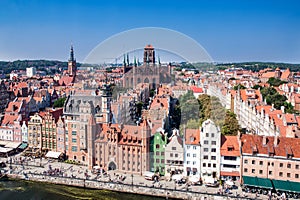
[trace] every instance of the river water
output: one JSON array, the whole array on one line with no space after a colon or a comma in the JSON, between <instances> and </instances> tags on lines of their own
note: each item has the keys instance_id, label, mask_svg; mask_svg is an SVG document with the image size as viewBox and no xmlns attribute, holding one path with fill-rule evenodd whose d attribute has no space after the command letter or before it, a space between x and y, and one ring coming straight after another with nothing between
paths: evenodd
<instances>
[{"instance_id":1,"label":"river water","mask_svg":"<svg viewBox=\"0 0 300 200\"><path fill-rule=\"evenodd\" d=\"M164 198L159 198L155 197L139 195L125 193L121 193L110 191L105 190L87 189L67 186L50 184L45 183L25 181L19 180L9 180L0 182L0 200L53 200L65 200L78 199L89 200L93 199L106 200L116 200L120 199L125 200L158 200Z\"/></svg>"}]
</instances>

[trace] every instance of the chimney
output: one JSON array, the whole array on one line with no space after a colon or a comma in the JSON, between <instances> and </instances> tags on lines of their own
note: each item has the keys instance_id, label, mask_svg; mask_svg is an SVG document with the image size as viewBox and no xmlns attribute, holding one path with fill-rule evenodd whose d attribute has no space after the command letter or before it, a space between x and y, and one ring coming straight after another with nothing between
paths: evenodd
<instances>
[{"instance_id":1,"label":"chimney","mask_svg":"<svg viewBox=\"0 0 300 200\"><path fill-rule=\"evenodd\" d=\"M263 145L264 147L267 143L267 138L264 134L263 139Z\"/></svg>"},{"instance_id":2,"label":"chimney","mask_svg":"<svg viewBox=\"0 0 300 200\"><path fill-rule=\"evenodd\" d=\"M285 112L285 107L283 106L281 106L281 110L284 115Z\"/></svg>"},{"instance_id":3,"label":"chimney","mask_svg":"<svg viewBox=\"0 0 300 200\"><path fill-rule=\"evenodd\" d=\"M279 138L280 137L276 136L274 138L274 147L277 147L279 143Z\"/></svg>"}]
</instances>

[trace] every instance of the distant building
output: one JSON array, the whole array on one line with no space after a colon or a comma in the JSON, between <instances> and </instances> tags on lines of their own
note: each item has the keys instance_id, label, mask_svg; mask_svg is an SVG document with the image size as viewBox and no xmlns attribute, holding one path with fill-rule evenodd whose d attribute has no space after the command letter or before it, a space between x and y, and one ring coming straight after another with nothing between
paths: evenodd
<instances>
[{"instance_id":1,"label":"distant building","mask_svg":"<svg viewBox=\"0 0 300 200\"><path fill-rule=\"evenodd\" d=\"M34 67L29 67L31 68L26 68L26 73L27 77L32 77L36 75L36 68Z\"/></svg>"}]
</instances>

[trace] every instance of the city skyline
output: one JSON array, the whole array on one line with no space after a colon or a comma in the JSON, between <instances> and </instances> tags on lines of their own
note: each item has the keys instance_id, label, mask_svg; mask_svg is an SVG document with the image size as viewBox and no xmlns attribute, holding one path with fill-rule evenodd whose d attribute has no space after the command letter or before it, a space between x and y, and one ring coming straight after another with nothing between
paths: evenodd
<instances>
[{"instance_id":1,"label":"city skyline","mask_svg":"<svg viewBox=\"0 0 300 200\"><path fill-rule=\"evenodd\" d=\"M300 5L297 1L216 1L212 2L202 1L191 1L187 2L181 1L146 1L115 1L111 2L85 1L52 1L48 2L40 1L1 1L0 21L2 28L0 35L0 60L11 61L16 60L33 59L66 60L71 43L74 45L77 61L82 62L92 49L100 43L111 36L130 29L146 27L162 27L183 33L197 41L211 56L214 61L221 62L264 61L300 63L300 28L298 24L300 17L299 11ZM145 45L149 42L145 41Z\"/></svg>"}]
</instances>

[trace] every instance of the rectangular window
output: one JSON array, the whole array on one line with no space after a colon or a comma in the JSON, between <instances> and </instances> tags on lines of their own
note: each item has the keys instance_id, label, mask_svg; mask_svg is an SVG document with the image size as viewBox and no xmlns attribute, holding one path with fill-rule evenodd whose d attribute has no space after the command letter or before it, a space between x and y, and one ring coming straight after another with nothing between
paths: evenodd
<instances>
[{"instance_id":1,"label":"rectangular window","mask_svg":"<svg viewBox=\"0 0 300 200\"><path fill-rule=\"evenodd\" d=\"M211 160L216 160L216 156L211 156Z\"/></svg>"},{"instance_id":2,"label":"rectangular window","mask_svg":"<svg viewBox=\"0 0 300 200\"><path fill-rule=\"evenodd\" d=\"M72 135L76 136L76 131L72 131Z\"/></svg>"},{"instance_id":3,"label":"rectangular window","mask_svg":"<svg viewBox=\"0 0 300 200\"><path fill-rule=\"evenodd\" d=\"M259 164L262 165L263 165L263 161L260 161Z\"/></svg>"},{"instance_id":4,"label":"rectangular window","mask_svg":"<svg viewBox=\"0 0 300 200\"><path fill-rule=\"evenodd\" d=\"M211 163L208 163L208 167L211 167Z\"/></svg>"},{"instance_id":5,"label":"rectangular window","mask_svg":"<svg viewBox=\"0 0 300 200\"><path fill-rule=\"evenodd\" d=\"M283 163L280 163L280 167L283 167Z\"/></svg>"},{"instance_id":6,"label":"rectangular window","mask_svg":"<svg viewBox=\"0 0 300 200\"><path fill-rule=\"evenodd\" d=\"M173 153L170 153L170 157L173 157Z\"/></svg>"},{"instance_id":7,"label":"rectangular window","mask_svg":"<svg viewBox=\"0 0 300 200\"><path fill-rule=\"evenodd\" d=\"M211 133L211 137L214 138L215 136L215 134L213 133Z\"/></svg>"},{"instance_id":8,"label":"rectangular window","mask_svg":"<svg viewBox=\"0 0 300 200\"><path fill-rule=\"evenodd\" d=\"M160 154L161 153L157 151L156 154L156 156L159 156Z\"/></svg>"},{"instance_id":9,"label":"rectangular window","mask_svg":"<svg viewBox=\"0 0 300 200\"><path fill-rule=\"evenodd\" d=\"M212 152L216 152L216 148L212 148L211 151Z\"/></svg>"},{"instance_id":10,"label":"rectangular window","mask_svg":"<svg viewBox=\"0 0 300 200\"><path fill-rule=\"evenodd\" d=\"M213 168L216 168L216 164L213 164Z\"/></svg>"},{"instance_id":11,"label":"rectangular window","mask_svg":"<svg viewBox=\"0 0 300 200\"><path fill-rule=\"evenodd\" d=\"M176 150L176 147L172 147L172 150Z\"/></svg>"},{"instance_id":12,"label":"rectangular window","mask_svg":"<svg viewBox=\"0 0 300 200\"><path fill-rule=\"evenodd\" d=\"M269 175L272 175L272 171L269 171Z\"/></svg>"},{"instance_id":13,"label":"rectangular window","mask_svg":"<svg viewBox=\"0 0 300 200\"><path fill-rule=\"evenodd\" d=\"M206 137L209 137L209 133L206 133Z\"/></svg>"},{"instance_id":14,"label":"rectangular window","mask_svg":"<svg viewBox=\"0 0 300 200\"><path fill-rule=\"evenodd\" d=\"M283 172L279 172L279 176L282 177L283 176Z\"/></svg>"},{"instance_id":15,"label":"rectangular window","mask_svg":"<svg viewBox=\"0 0 300 200\"><path fill-rule=\"evenodd\" d=\"M206 163L203 163L203 167L206 167Z\"/></svg>"},{"instance_id":16,"label":"rectangular window","mask_svg":"<svg viewBox=\"0 0 300 200\"><path fill-rule=\"evenodd\" d=\"M291 177L291 173L287 173L287 177L290 178Z\"/></svg>"},{"instance_id":17,"label":"rectangular window","mask_svg":"<svg viewBox=\"0 0 300 200\"><path fill-rule=\"evenodd\" d=\"M263 174L263 170L259 170L259 174Z\"/></svg>"},{"instance_id":18,"label":"rectangular window","mask_svg":"<svg viewBox=\"0 0 300 200\"><path fill-rule=\"evenodd\" d=\"M252 173L255 173L255 169L252 169Z\"/></svg>"},{"instance_id":19,"label":"rectangular window","mask_svg":"<svg viewBox=\"0 0 300 200\"><path fill-rule=\"evenodd\" d=\"M291 164L287 164L287 168L291 168Z\"/></svg>"},{"instance_id":20,"label":"rectangular window","mask_svg":"<svg viewBox=\"0 0 300 200\"><path fill-rule=\"evenodd\" d=\"M216 141L211 141L212 146L213 145L216 145Z\"/></svg>"},{"instance_id":21,"label":"rectangular window","mask_svg":"<svg viewBox=\"0 0 300 200\"><path fill-rule=\"evenodd\" d=\"M162 165L163 164L165 163L163 158L161 161Z\"/></svg>"},{"instance_id":22,"label":"rectangular window","mask_svg":"<svg viewBox=\"0 0 300 200\"><path fill-rule=\"evenodd\" d=\"M193 154L193 158L196 158L196 154Z\"/></svg>"},{"instance_id":23,"label":"rectangular window","mask_svg":"<svg viewBox=\"0 0 300 200\"><path fill-rule=\"evenodd\" d=\"M244 161L245 164L248 164L248 160L246 158Z\"/></svg>"},{"instance_id":24,"label":"rectangular window","mask_svg":"<svg viewBox=\"0 0 300 200\"><path fill-rule=\"evenodd\" d=\"M176 152L175 157L178 157L178 154Z\"/></svg>"},{"instance_id":25,"label":"rectangular window","mask_svg":"<svg viewBox=\"0 0 300 200\"><path fill-rule=\"evenodd\" d=\"M72 146L72 152L77 152L77 146Z\"/></svg>"},{"instance_id":26,"label":"rectangular window","mask_svg":"<svg viewBox=\"0 0 300 200\"><path fill-rule=\"evenodd\" d=\"M156 163L159 163L160 160L158 159L156 159Z\"/></svg>"},{"instance_id":27,"label":"rectangular window","mask_svg":"<svg viewBox=\"0 0 300 200\"><path fill-rule=\"evenodd\" d=\"M187 157L190 157L190 153L187 153Z\"/></svg>"},{"instance_id":28,"label":"rectangular window","mask_svg":"<svg viewBox=\"0 0 300 200\"><path fill-rule=\"evenodd\" d=\"M299 174L295 174L295 178L299 179L297 178L299 178Z\"/></svg>"},{"instance_id":29,"label":"rectangular window","mask_svg":"<svg viewBox=\"0 0 300 200\"><path fill-rule=\"evenodd\" d=\"M295 169L299 169L299 165L296 164L295 167Z\"/></svg>"},{"instance_id":30,"label":"rectangular window","mask_svg":"<svg viewBox=\"0 0 300 200\"><path fill-rule=\"evenodd\" d=\"M252 164L255 165L255 160L252 160Z\"/></svg>"},{"instance_id":31,"label":"rectangular window","mask_svg":"<svg viewBox=\"0 0 300 200\"><path fill-rule=\"evenodd\" d=\"M206 140L204 140L204 144L208 144L208 141Z\"/></svg>"},{"instance_id":32,"label":"rectangular window","mask_svg":"<svg viewBox=\"0 0 300 200\"><path fill-rule=\"evenodd\" d=\"M204 148L204 152L208 152L208 148Z\"/></svg>"},{"instance_id":33,"label":"rectangular window","mask_svg":"<svg viewBox=\"0 0 300 200\"><path fill-rule=\"evenodd\" d=\"M206 155L202 157L204 158L203 159L207 160L208 158L208 156Z\"/></svg>"},{"instance_id":34,"label":"rectangular window","mask_svg":"<svg viewBox=\"0 0 300 200\"><path fill-rule=\"evenodd\" d=\"M187 161L188 166L190 163L190 161Z\"/></svg>"},{"instance_id":35,"label":"rectangular window","mask_svg":"<svg viewBox=\"0 0 300 200\"><path fill-rule=\"evenodd\" d=\"M193 165L197 164L196 163L196 161L193 161Z\"/></svg>"},{"instance_id":36,"label":"rectangular window","mask_svg":"<svg viewBox=\"0 0 300 200\"><path fill-rule=\"evenodd\" d=\"M76 138L72 138L72 142L75 143L77 142Z\"/></svg>"},{"instance_id":37,"label":"rectangular window","mask_svg":"<svg viewBox=\"0 0 300 200\"><path fill-rule=\"evenodd\" d=\"M244 172L248 172L248 169L246 168L244 168Z\"/></svg>"},{"instance_id":38,"label":"rectangular window","mask_svg":"<svg viewBox=\"0 0 300 200\"><path fill-rule=\"evenodd\" d=\"M193 146L193 149L196 150L196 146Z\"/></svg>"}]
</instances>

